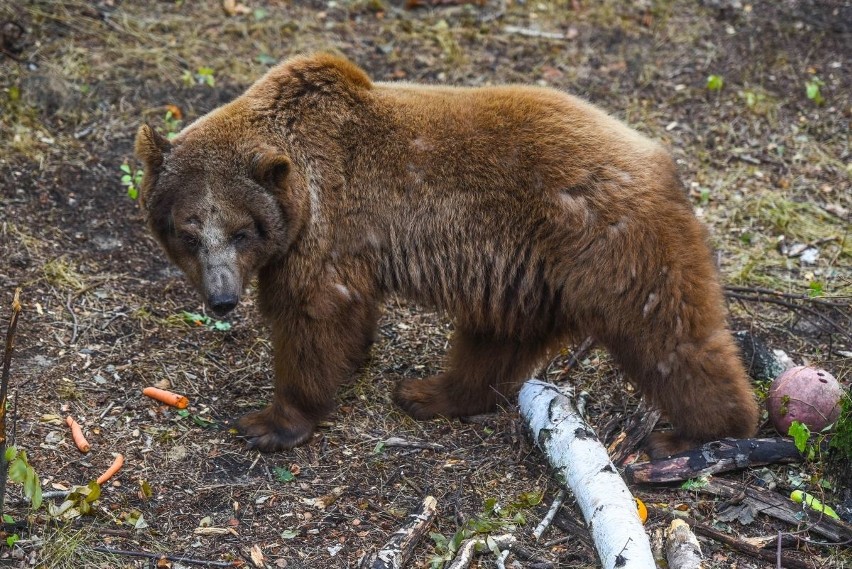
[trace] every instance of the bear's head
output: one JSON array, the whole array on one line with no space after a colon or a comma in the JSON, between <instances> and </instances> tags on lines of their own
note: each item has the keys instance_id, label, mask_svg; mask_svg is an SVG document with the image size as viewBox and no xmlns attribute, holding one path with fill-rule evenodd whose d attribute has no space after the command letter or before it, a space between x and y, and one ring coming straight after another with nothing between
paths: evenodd
<instances>
[{"instance_id":1,"label":"bear's head","mask_svg":"<svg viewBox=\"0 0 852 569\"><path fill-rule=\"evenodd\" d=\"M140 190L140 198L151 230L170 258L187 276L214 313L222 316L236 306L244 289L259 269L279 255L285 254L299 230L298 200L295 195L291 162L287 155L275 149L251 144L251 137L240 137L235 126L212 118L199 121L186 129L171 143L146 124L141 126L136 137L136 153L145 164L145 175Z\"/></svg>"}]
</instances>

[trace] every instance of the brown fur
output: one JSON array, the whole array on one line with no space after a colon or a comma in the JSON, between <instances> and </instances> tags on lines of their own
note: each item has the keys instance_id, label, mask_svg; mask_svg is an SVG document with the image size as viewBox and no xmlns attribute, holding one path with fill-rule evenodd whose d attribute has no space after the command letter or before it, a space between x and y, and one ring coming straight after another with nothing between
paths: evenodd
<instances>
[{"instance_id":1,"label":"brown fur","mask_svg":"<svg viewBox=\"0 0 852 569\"><path fill-rule=\"evenodd\" d=\"M676 430L651 442L653 453L662 454L719 437L752 435L758 408L724 320L723 299L703 228L695 218L667 151L585 102L554 90L520 86L463 88L374 83L354 64L330 54L296 57L274 68L239 98L191 124L170 145L145 125L139 131L136 150L147 166L142 195L152 231L216 311L230 310L251 276L258 274L260 306L272 329L275 357L275 398L269 407L241 418L239 428L253 446L269 452L307 441L317 422L332 409L336 388L363 362L375 329L380 299L391 292L449 312L457 326L446 373L423 380L402 381L395 400L415 418L454 417L489 411L511 397L541 359L571 337L591 335L606 346L640 390L667 413Z\"/></svg>"}]
</instances>

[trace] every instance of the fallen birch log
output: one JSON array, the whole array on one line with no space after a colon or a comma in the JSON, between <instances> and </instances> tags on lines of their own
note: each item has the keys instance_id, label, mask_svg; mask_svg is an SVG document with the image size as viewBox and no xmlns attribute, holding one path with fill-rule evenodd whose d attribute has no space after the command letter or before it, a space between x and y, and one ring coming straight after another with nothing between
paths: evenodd
<instances>
[{"instance_id":1,"label":"fallen birch log","mask_svg":"<svg viewBox=\"0 0 852 569\"><path fill-rule=\"evenodd\" d=\"M410 515L404 525L394 533L384 547L375 554L364 557L360 564L361 569L403 569L409 566L410 559L417 544L423 537L430 526L435 516L437 503L435 498L427 495L418 511Z\"/></svg>"},{"instance_id":2,"label":"fallen birch log","mask_svg":"<svg viewBox=\"0 0 852 569\"><path fill-rule=\"evenodd\" d=\"M729 471L770 464L800 462L802 457L792 440L779 438L770 439L726 439L706 443L700 447L683 452L664 459L632 464L625 468L625 475L630 482L643 484L676 482Z\"/></svg>"},{"instance_id":3,"label":"fallen birch log","mask_svg":"<svg viewBox=\"0 0 852 569\"><path fill-rule=\"evenodd\" d=\"M520 412L528 426L534 441L544 453L562 486L573 492L588 526L604 569L645 569L655 566L649 542L637 512L636 502L610 460L606 451L593 431L577 413L571 400L555 386L538 380L528 380L522 388L519 397Z\"/></svg>"},{"instance_id":4,"label":"fallen birch log","mask_svg":"<svg viewBox=\"0 0 852 569\"><path fill-rule=\"evenodd\" d=\"M674 519L667 530L666 555L669 569L701 569L705 568L699 542L687 523L680 519Z\"/></svg>"}]
</instances>

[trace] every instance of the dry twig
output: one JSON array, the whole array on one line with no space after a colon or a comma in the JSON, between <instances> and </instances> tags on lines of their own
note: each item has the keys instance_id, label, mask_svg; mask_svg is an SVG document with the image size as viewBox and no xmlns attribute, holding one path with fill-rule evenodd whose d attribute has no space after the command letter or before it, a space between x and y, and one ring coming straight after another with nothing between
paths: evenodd
<instances>
[{"instance_id":1,"label":"dry twig","mask_svg":"<svg viewBox=\"0 0 852 569\"><path fill-rule=\"evenodd\" d=\"M7 332L3 359L2 378L0 382L0 514L4 513L4 505L8 468L8 463L5 459L5 453L7 445L6 428L6 415L8 388L10 373L11 360L18 318L21 311L20 296L21 288L15 289L12 305L12 313Z\"/></svg>"},{"instance_id":2,"label":"dry twig","mask_svg":"<svg viewBox=\"0 0 852 569\"><path fill-rule=\"evenodd\" d=\"M415 548L430 527L435 516L437 503L435 497L427 496L423 501L418 511L410 515L404 525L394 533L388 542L377 553L365 557L360 564L361 569L402 569L408 566Z\"/></svg>"}]
</instances>

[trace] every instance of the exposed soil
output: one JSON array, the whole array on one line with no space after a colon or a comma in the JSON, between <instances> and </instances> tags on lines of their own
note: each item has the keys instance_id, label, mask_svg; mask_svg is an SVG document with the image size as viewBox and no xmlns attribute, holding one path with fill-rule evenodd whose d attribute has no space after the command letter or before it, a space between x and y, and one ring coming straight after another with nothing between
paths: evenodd
<instances>
[{"instance_id":1,"label":"exposed soil","mask_svg":"<svg viewBox=\"0 0 852 569\"><path fill-rule=\"evenodd\" d=\"M5 326L14 289L21 286L24 305L12 368L16 445L25 449L47 492L89 482L123 452L127 462L88 516L57 525L40 509L16 546L0 554L21 567L144 567L150 560L99 553L92 547L163 553L221 562L235 559L266 567L355 567L360 556L379 547L428 493L437 497L439 514L433 531L449 538L472 519L490 533L514 533L534 559L509 556L511 567L597 567L597 557L578 528L571 536L555 526L537 543L530 535L558 489L540 453L526 440L516 408L466 421L413 422L388 397L397 380L439 372L452 330L450 320L399 300L388 302L371 360L359 377L339 393L339 407L305 447L267 456L249 450L228 429L233 418L263 405L271 393L270 347L250 296L228 320L229 331L188 323L182 312L203 313L201 302L147 234L140 211L121 184L120 165L139 166L132 156L132 138L143 119L168 132L167 105L177 106L185 123L235 96L279 59L304 50L333 49L349 56L377 79L473 85L513 82L547 84L582 96L671 147L699 214L710 227L725 280L729 285L782 291L813 312L731 297L732 328L749 330L796 361L818 364L847 385L852 381L852 273L850 119L852 115L852 2L638 0L481 2L356 0L247 3L247 13L227 16L220 1L145 2L24 0L0 4L0 313ZM598 429L627 419L639 402L604 352L594 351L568 372L562 355L541 373L589 392L588 419ZM715 520L717 503L703 494L678 489L635 487L634 493L650 504L682 510L734 536L760 536L804 530L760 516L750 525ZM852 567L849 548L801 544L785 552L817 568ZM829 476L821 461L769 469L782 489L803 478L812 492ZM702 538L710 567L774 567ZM187 417L139 395L143 386L165 384L192 399ZM80 420L94 449L79 455L59 418L68 413ZM443 550L429 537L419 544L413 566L424 567ZM7 501L16 520L27 516L18 484L11 484ZM437 450L383 445L389 437L442 445ZM836 505L850 492L836 485L822 499ZM753 470L725 476L748 484L766 473ZM721 91L707 89L710 74L724 78ZM486 511L489 499L503 505L503 515ZM662 517L651 515L649 532L666 525ZM559 516L581 518L569 502ZM495 567L490 553L473 566ZM832 303L808 305L809 293ZM148 527L132 528L140 513Z\"/></svg>"}]
</instances>

